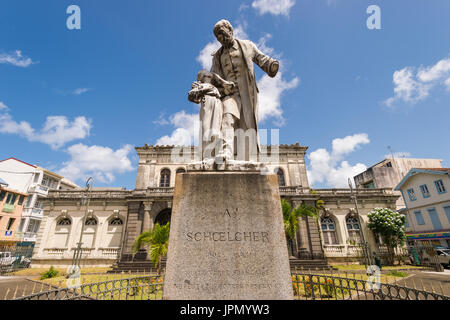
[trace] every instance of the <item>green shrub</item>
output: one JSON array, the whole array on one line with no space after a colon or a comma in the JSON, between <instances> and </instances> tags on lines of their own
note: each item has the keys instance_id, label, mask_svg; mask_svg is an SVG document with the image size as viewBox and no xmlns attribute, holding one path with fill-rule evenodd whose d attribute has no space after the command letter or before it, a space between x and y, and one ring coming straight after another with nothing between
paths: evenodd
<instances>
[{"instance_id":1,"label":"green shrub","mask_svg":"<svg viewBox=\"0 0 450 320\"><path fill-rule=\"evenodd\" d=\"M394 270L388 273L388 276L401 277L407 277L408 275L408 273Z\"/></svg>"},{"instance_id":2,"label":"green shrub","mask_svg":"<svg viewBox=\"0 0 450 320\"><path fill-rule=\"evenodd\" d=\"M53 266L51 266L49 270L41 274L41 280L57 277L59 273L59 271L55 270Z\"/></svg>"}]
</instances>

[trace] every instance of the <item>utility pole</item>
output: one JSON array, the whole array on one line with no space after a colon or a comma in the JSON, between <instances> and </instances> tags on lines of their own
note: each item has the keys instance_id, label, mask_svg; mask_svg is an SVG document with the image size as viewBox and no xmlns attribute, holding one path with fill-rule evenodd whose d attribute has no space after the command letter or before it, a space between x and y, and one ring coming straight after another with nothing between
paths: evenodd
<instances>
[{"instance_id":1,"label":"utility pole","mask_svg":"<svg viewBox=\"0 0 450 320\"><path fill-rule=\"evenodd\" d=\"M79 270L80 268L80 263L82 252L82 239L84 230L84 226L86 222L86 217L87 217L90 200L91 191L94 179L91 177L89 177L86 182L85 196L83 198L85 202L85 211L82 222L80 236L78 244L77 242L77 247L74 251L73 259L72 262L72 266L77 266Z\"/></svg>"},{"instance_id":2,"label":"utility pole","mask_svg":"<svg viewBox=\"0 0 450 320\"><path fill-rule=\"evenodd\" d=\"M353 191L353 187L352 182L350 178L348 178L348 182L350 189L351 193L351 197L354 201L355 209L357 218L359 225L359 229L365 258L364 261L367 270L367 266L371 265L371 253L369 243L365 241L364 233L363 233L361 220L358 208L357 199L357 191L354 195Z\"/></svg>"}]
</instances>

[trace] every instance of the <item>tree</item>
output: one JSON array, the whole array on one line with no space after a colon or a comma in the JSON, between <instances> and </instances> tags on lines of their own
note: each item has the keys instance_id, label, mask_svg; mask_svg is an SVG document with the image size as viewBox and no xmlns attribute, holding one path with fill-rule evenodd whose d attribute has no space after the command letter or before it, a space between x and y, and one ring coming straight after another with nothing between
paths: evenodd
<instances>
[{"instance_id":1,"label":"tree","mask_svg":"<svg viewBox=\"0 0 450 320\"><path fill-rule=\"evenodd\" d=\"M405 228L406 219L404 215L387 208L376 208L368 214L369 220L368 228L377 236L380 236L386 245L388 250L390 263L393 264L395 255L395 248L404 244L406 239Z\"/></svg>"},{"instance_id":2,"label":"tree","mask_svg":"<svg viewBox=\"0 0 450 320\"><path fill-rule=\"evenodd\" d=\"M317 214L317 209L311 206L304 203L293 209L289 202L284 199L281 200L283 216L285 232L288 238L290 249L292 254L294 249L293 242L294 238L295 240L296 235L299 225L298 219L301 217L305 217L310 216L316 218Z\"/></svg>"},{"instance_id":3,"label":"tree","mask_svg":"<svg viewBox=\"0 0 450 320\"><path fill-rule=\"evenodd\" d=\"M161 272L161 265L162 259L167 253L169 237L170 227L169 221L166 225L159 225L159 223L156 223L152 231L146 231L140 234L135 241L132 248L134 253L138 251L142 246L148 247L150 254L150 258L157 270L158 276Z\"/></svg>"}]
</instances>

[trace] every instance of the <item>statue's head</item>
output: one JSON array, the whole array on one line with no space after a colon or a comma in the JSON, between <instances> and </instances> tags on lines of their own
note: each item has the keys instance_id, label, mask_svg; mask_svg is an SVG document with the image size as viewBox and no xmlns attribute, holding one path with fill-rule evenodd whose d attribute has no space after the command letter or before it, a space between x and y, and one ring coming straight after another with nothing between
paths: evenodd
<instances>
[{"instance_id":1,"label":"statue's head","mask_svg":"<svg viewBox=\"0 0 450 320\"><path fill-rule=\"evenodd\" d=\"M221 21L217 22L214 28L214 34L217 39L224 47L228 47L232 46L234 40L233 33L233 28L230 22L226 20L219 20Z\"/></svg>"},{"instance_id":2,"label":"statue's head","mask_svg":"<svg viewBox=\"0 0 450 320\"><path fill-rule=\"evenodd\" d=\"M212 73L205 70L201 70L197 75L197 81L199 81L203 83L211 83L213 79L213 75Z\"/></svg>"}]
</instances>

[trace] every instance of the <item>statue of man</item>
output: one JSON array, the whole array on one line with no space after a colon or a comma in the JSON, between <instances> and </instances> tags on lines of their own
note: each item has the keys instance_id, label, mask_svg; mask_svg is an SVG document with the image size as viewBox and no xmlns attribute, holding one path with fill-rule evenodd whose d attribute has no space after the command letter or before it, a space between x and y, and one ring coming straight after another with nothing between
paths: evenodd
<instances>
[{"instance_id":1,"label":"statue of man","mask_svg":"<svg viewBox=\"0 0 450 320\"><path fill-rule=\"evenodd\" d=\"M217 74L222 78L235 84L235 90L227 95L222 95L223 109L222 131L223 139L223 157L226 160L232 160L234 156L234 131L238 129L246 130L253 130L255 134L255 139L251 139L249 149L259 151L259 140L257 135L258 121L258 90L255 76L253 63L255 63L265 72L271 77L275 77L279 68L279 62L271 58L259 51L255 44L249 40L245 40L235 39L233 35L233 28L230 22L226 20L222 20L217 22L214 28L214 32L215 36L222 46L218 51L213 54L213 59L211 72Z\"/></svg>"}]
</instances>

